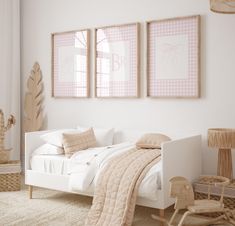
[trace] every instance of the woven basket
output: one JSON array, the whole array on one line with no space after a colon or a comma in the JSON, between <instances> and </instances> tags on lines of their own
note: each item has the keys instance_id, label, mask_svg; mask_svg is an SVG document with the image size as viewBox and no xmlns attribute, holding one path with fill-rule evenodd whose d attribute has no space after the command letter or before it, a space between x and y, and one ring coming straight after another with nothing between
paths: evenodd
<instances>
[{"instance_id":1,"label":"woven basket","mask_svg":"<svg viewBox=\"0 0 235 226\"><path fill-rule=\"evenodd\" d=\"M228 209L234 210L235 208L235 198L228 197L224 197L223 200L223 202L225 206L225 208L230 208ZM207 199L208 197L208 195L203 193L195 192L195 198L196 200ZM220 213L208 213L206 214L202 214L202 215L210 217L217 217L221 215ZM215 195L211 195L210 198L214 200L219 200L220 198L220 196Z\"/></svg>"},{"instance_id":2,"label":"woven basket","mask_svg":"<svg viewBox=\"0 0 235 226\"><path fill-rule=\"evenodd\" d=\"M20 161L9 161L8 163L4 164L0 164L0 192L7 191L16 191L20 190L21 186L21 178L20 171L21 173Z\"/></svg>"},{"instance_id":3,"label":"woven basket","mask_svg":"<svg viewBox=\"0 0 235 226\"><path fill-rule=\"evenodd\" d=\"M225 187L224 194L223 202L226 209L227 208L233 211L235 208L235 181L231 181L230 184ZM208 182L209 184L210 180L205 180L201 179L201 180L194 183L194 190L195 198L196 200L207 199L208 197ZM210 195L210 199L215 200L219 200L221 196L221 188L214 186L212 186L211 189L212 194ZM211 217L217 217L221 215L222 214L216 213L209 213L205 214L201 214L203 215ZM215 182L221 182L219 181L215 181L215 179L212 180Z\"/></svg>"},{"instance_id":4,"label":"woven basket","mask_svg":"<svg viewBox=\"0 0 235 226\"><path fill-rule=\"evenodd\" d=\"M0 163L7 163L9 161L10 157L10 153L11 149L6 149L4 150L0 150Z\"/></svg>"}]
</instances>

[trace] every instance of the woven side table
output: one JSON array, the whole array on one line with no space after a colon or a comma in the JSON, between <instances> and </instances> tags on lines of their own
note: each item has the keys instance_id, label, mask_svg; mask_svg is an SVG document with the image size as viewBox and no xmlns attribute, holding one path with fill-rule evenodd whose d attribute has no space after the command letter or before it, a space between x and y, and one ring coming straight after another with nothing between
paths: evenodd
<instances>
[{"instance_id":1,"label":"woven side table","mask_svg":"<svg viewBox=\"0 0 235 226\"><path fill-rule=\"evenodd\" d=\"M20 190L21 186L21 174L20 176L21 170L21 166L20 161L9 161L9 162L4 164L0 164L0 192L7 191L16 191Z\"/></svg>"}]
</instances>

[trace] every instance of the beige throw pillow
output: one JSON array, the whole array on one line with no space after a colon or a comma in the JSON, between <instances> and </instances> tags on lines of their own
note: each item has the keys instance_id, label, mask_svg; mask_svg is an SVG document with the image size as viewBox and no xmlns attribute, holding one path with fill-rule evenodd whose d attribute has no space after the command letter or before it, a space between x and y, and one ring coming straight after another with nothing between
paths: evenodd
<instances>
[{"instance_id":1,"label":"beige throw pillow","mask_svg":"<svg viewBox=\"0 0 235 226\"><path fill-rule=\"evenodd\" d=\"M162 134L154 133L144 134L138 141L137 140L136 147L141 148L153 148L151 149L157 148L161 148L161 143L172 140L167 136Z\"/></svg>"},{"instance_id":2,"label":"beige throw pillow","mask_svg":"<svg viewBox=\"0 0 235 226\"><path fill-rule=\"evenodd\" d=\"M91 147L95 147L96 145L96 140L93 129L91 128L88 130L80 133L72 134L67 133L69 134L64 133L63 136L63 144L66 156L70 156L76 152L80 150L84 150L89 148Z\"/></svg>"}]
</instances>

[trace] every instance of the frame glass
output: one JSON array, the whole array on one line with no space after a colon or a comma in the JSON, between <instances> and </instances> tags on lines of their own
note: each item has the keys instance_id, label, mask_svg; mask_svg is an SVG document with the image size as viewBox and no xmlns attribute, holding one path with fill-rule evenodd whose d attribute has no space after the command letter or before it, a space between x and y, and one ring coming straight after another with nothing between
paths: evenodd
<instances>
[{"instance_id":1,"label":"frame glass","mask_svg":"<svg viewBox=\"0 0 235 226\"><path fill-rule=\"evenodd\" d=\"M72 31L68 32L56 33L52 34L52 96L61 98L72 97L78 98L81 97L89 97L89 48L90 50L89 41L89 30L79 30L77 31Z\"/></svg>"},{"instance_id":2,"label":"frame glass","mask_svg":"<svg viewBox=\"0 0 235 226\"><path fill-rule=\"evenodd\" d=\"M147 22L147 72L148 80L147 78L148 88L147 95L151 97L178 98L198 98L200 95L200 81L199 77L200 65L200 16L191 16L187 17L184 17Z\"/></svg>"},{"instance_id":3,"label":"frame glass","mask_svg":"<svg viewBox=\"0 0 235 226\"><path fill-rule=\"evenodd\" d=\"M96 87L95 94L96 97L108 98L112 98L139 97L139 23L129 24L112 26L100 28L95 29L95 75L96 73L95 83Z\"/></svg>"}]
</instances>

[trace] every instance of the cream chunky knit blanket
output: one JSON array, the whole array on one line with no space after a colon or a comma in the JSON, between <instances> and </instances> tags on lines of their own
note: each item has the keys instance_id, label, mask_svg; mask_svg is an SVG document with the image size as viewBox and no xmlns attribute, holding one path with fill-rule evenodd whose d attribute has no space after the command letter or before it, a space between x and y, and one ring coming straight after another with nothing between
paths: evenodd
<instances>
[{"instance_id":1,"label":"cream chunky knit blanket","mask_svg":"<svg viewBox=\"0 0 235 226\"><path fill-rule=\"evenodd\" d=\"M135 148L111 159L100 175L97 183L93 200L93 203L88 215L85 226L129 226L132 224L139 185L150 168L160 160L160 150L156 149L135 149Z\"/></svg>"}]
</instances>

